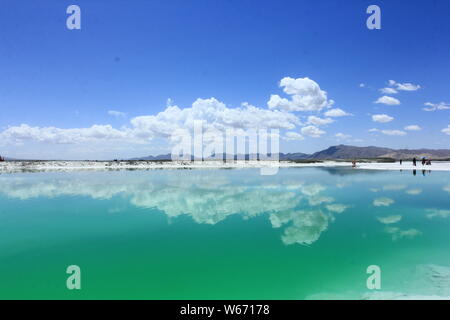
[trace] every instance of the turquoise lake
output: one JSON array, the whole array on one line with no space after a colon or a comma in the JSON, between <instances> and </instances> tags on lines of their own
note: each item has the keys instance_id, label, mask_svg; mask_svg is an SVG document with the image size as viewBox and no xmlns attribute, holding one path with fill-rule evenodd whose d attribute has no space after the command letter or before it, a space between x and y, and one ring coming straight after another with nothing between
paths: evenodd
<instances>
[{"instance_id":1,"label":"turquoise lake","mask_svg":"<svg viewBox=\"0 0 450 320\"><path fill-rule=\"evenodd\" d=\"M450 172L394 171L366 171L347 168L283 168L274 176L261 176L258 169L43 172L0 174L0 299L307 299L351 299L427 297L450 297ZM81 290L68 290L66 286L66 267L77 264L81 270ZM373 264L381 269L381 290L369 290L366 285L367 268Z\"/></svg>"}]
</instances>

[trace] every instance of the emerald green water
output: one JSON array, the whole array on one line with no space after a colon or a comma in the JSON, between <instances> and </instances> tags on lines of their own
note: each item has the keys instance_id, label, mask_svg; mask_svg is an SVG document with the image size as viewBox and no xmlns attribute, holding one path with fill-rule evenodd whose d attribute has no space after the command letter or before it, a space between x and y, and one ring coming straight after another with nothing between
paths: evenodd
<instances>
[{"instance_id":1,"label":"emerald green water","mask_svg":"<svg viewBox=\"0 0 450 320\"><path fill-rule=\"evenodd\" d=\"M176 170L1 174L0 182L0 299L24 298L30 299L295 299L388 298L399 295L450 296L450 172L412 173L408 172L363 171L347 169L291 168L281 170L275 176L261 176L258 169L228 170ZM366 268L371 265L379 265L382 273L382 289L375 292L366 288ZM66 285L66 267L77 264L81 269L81 290L67 290Z\"/></svg>"}]
</instances>

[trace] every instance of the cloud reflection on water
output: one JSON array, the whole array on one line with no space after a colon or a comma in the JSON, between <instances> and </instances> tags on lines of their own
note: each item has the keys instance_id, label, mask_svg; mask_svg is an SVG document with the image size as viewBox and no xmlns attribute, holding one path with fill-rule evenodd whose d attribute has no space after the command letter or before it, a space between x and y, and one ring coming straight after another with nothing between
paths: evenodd
<instances>
[{"instance_id":1,"label":"cloud reflection on water","mask_svg":"<svg viewBox=\"0 0 450 320\"><path fill-rule=\"evenodd\" d=\"M301 244L310 245L316 241L334 219L333 215L342 213L351 206L337 203L334 198L326 194L328 187L321 183L307 183L296 179L271 182L252 179L250 176L242 176L238 184L234 174L231 180L227 175L227 171L212 171L206 173L185 175L173 172L162 175L147 175L133 174L126 177L120 174L86 175L61 175L55 174L33 178L22 176L4 176L0 177L3 188L0 192L11 198L25 200L42 197L51 199L63 196L85 196L98 200L108 200L114 197L123 197L136 207L148 209L156 209L163 212L171 219L183 215L188 215L198 224L217 224L232 215L239 215L246 219L267 213L273 228L283 228L282 241L286 244ZM111 208L110 212L118 212L117 208Z\"/></svg>"},{"instance_id":2,"label":"cloud reflection on water","mask_svg":"<svg viewBox=\"0 0 450 320\"><path fill-rule=\"evenodd\" d=\"M15 199L26 200L42 197L51 199L63 196L89 197L98 200L109 200L115 197L121 197L134 206L142 209L159 210L171 219L184 215L191 217L196 223L214 225L235 214L247 219L266 214L273 228L283 228L281 238L283 243L310 245L317 241L335 220L335 216L343 213L350 208L356 207L355 203L348 203L353 198L358 201L359 184L367 184L366 193L363 197L371 207L367 212L376 214L378 221L386 225L397 223L403 218L385 211L398 202L391 197L399 191L417 196L423 193L422 189L402 183L382 183L392 179L379 179L380 174L342 173L352 170L328 171L326 175L303 175L309 171L299 171L291 170L270 178L264 178L244 170L206 170L202 171L170 170L164 171L68 173L45 173L6 175L0 175L0 182L2 186L0 193ZM394 239L413 238L422 233L418 230L401 228L397 226L387 226L384 230ZM448 216L447 211L428 211L426 213L428 218ZM108 209L111 214L126 210L126 204ZM381 193L379 198L364 198L369 190Z\"/></svg>"}]
</instances>

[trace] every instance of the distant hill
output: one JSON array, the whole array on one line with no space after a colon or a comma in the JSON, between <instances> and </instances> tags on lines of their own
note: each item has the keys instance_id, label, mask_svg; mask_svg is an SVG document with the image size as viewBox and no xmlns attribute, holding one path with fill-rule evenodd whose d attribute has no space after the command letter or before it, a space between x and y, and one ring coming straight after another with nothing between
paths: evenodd
<instances>
[{"instance_id":1,"label":"distant hill","mask_svg":"<svg viewBox=\"0 0 450 320\"><path fill-rule=\"evenodd\" d=\"M171 160L171 154L163 154L165 155L150 156L152 155L148 156L139 158L134 158L128 160L141 160L152 161L156 161Z\"/></svg>"},{"instance_id":2,"label":"distant hill","mask_svg":"<svg viewBox=\"0 0 450 320\"><path fill-rule=\"evenodd\" d=\"M280 156L280 160L299 160L308 159L311 155L303 153L280 153L279 158Z\"/></svg>"},{"instance_id":3,"label":"distant hill","mask_svg":"<svg viewBox=\"0 0 450 320\"><path fill-rule=\"evenodd\" d=\"M314 159L339 159L362 158L377 158L382 156L386 154L392 150L387 148L373 147L358 147L343 145L329 147L328 149L317 152L309 156L309 158Z\"/></svg>"},{"instance_id":4,"label":"distant hill","mask_svg":"<svg viewBox=\"0 0 450 320\"><path fill-rule=\"evenodd\" d=\"M309 159L350 159L373 158L382 158L405 159L416 157L419 158L425 157L435 159L443 159L450 158L450 150L446 149L435 150L431 149L419 149L415 150L403 149L398 150L394 149L370 146L368 147L358 147L345 145L331 146L327 149L310 155Z\"/></svg>"},{"instance_id":5,"label":"distant hill","mask_svg":"<svg viewBox=\"0 0 450 320\"><path fill-rule=\"evenodd\" d=\"M365 147L360 147L345 145L339 145L335 146L332 146L326 149L312 154L300 153L280 153L279 156L280 160L308 160L359 159L391 158L394 159L409 159L415 157L419 159L423 157L434 159L450 159L450 149L395 149L371 146ZM171 160L171 154L166 154L162 155L129 159L132 160L143 160L156 161ZM249 154L245 155L245 159L249 159Z\"/></svg>"}]
</instances>

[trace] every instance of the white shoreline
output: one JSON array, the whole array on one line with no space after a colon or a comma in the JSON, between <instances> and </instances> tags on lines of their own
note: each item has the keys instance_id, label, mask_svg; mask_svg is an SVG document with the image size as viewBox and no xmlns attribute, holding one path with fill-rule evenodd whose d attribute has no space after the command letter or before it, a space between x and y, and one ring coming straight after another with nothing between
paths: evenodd
<instances>
[{"instance_id":1,"label":"white shoreline","mask_svg":"<svg viewBox=\"0 0 450 320\"><path fill-rule=\"evenodd\" d=\"M294 167L298 168L305 167L352 167L351 162L326 161L313 163L298 163L286 161L245 161L241 160L228 162L214 161L195 162L185 161L92 161L12 161L0 162L0 173L8 173L32 171L67 171L90 170L130 170L173 169L234 169L257 168L283 168ZM358 163L355 169L362 170L421 170L444 171L450 171L450 162L438 162L434 161L431 166L423 166L419 161L417 166L413 166L411 162L405 162L401 165L398 163Z\"/></svg>"}]
</instances>

